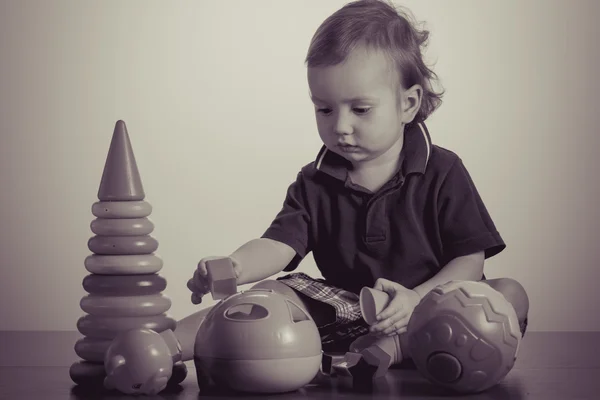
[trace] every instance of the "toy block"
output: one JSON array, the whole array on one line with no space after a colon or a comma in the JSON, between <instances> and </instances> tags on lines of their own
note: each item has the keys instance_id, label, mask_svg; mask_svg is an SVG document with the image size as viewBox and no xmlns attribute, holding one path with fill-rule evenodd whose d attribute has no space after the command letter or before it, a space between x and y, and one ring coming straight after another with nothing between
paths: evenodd
<instances>
[{"instance_id":1,"label":"toy block","mask_svg":"<svg viewBox=\"0 0 600 400\"><path fill-rule=\"evenodd\" d=\"M377 345L373 345L365 349L361 352L363 359L366 363L376 368L372 379L376 379L385 376L391 364L392 356L383 349Z\"/></svg>"},{"instance_id":2,"label":"toy block","mask_svg":"<svg viewBox=\"0 0 600 400\"><path fill-rule=\"evenodd\" d=\"M220 259L212 260L206 262L207 271L209 282L209 286L212 298L216 300L225 298L233 294L237 293L237 280L231 259L227 258Z\"/></svg>"},{"instance_id":3,"label":"toy block","mask_svg":"<svg viewBox=\"0 0 600 400\"><path fill-rule=\"evenodd\" d=\"M323 352L322 359L321 367L321 371L326 375L335 376L336 374L333 368L334 365L343 362L345 355L344 353L327 352Z\"/></svg>"},{"instance_id":4,"label":"toy block","mask_svg":"<svg viewBox=\"0 0 600 400\"><path fill-rule=\"evenodd\" d=\"M363 356L359 353L347 352L336 362L332 366L332 370L338 375L348 377L352 377L354 376L352 372L361 361Z\"/></svg>"},{"instance_id":5,"label":"toy block","mask_svg":"<svg viewBox=\"0 0 600 400\"><path fill-rule=\"evenodd\" d=\"M347 352L342 361L333 365L333 368L340 378L339 382L346 386L348 381L350 381L353 390L362 391L370 391L373 387L374 376L378 368L367 363L362 354L359 353Z\"/></svg>"}]
</instances>

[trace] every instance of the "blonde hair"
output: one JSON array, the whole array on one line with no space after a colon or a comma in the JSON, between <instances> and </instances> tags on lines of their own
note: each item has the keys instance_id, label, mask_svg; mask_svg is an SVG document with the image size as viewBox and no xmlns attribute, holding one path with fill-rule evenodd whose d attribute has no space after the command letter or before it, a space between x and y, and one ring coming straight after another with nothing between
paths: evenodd
<instances>
[{"instance_id":1,"label":"blonde hair","mask_svg":"<svg viewBox=\"0 0 600 400\"><path fill-rule=\"evenodd\" d=\"M422 52L425 48L429 37L429 31L416 29L416 24L408 11L402 11L391 3L380 0L358 0L347 4L326 19L318 28L311 41L306 59L307 67L331 66L342 63L356 46L361 45L381 50L390 58L399 74L400 84L407 89L418 83L424 90L420 108L411 124L424 121L441 103L443 91L435 92L432 87L433 80L438 79L436 75L424 62Z\"/></svg>"}]
</instances>

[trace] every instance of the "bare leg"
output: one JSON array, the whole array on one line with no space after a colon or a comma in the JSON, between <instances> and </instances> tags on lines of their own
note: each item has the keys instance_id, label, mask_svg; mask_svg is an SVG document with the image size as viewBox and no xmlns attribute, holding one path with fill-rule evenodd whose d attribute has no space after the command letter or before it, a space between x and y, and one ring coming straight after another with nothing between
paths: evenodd
<instances>
[{"instance_id":1,"label":"bare leg","mask_svg":"<svg viewBox=\"0 0 600 400\"><path fill-rule=\"evenodd\" d=\"M490 286L504 295L504 296L513 306L516 312L521 329L523 335L527 322L529 307L529 300L526 292L520 283L515 280L508 278L499 278L497 279L491 279L482 281Z\"/></svg>"},{"instance_id":2,"label":"bare leg","mask_svg":"<svg viewBox=\"0 0 600 400\"><path fill-rule=\"evenodd\" d=\"M212 307L207 307L192 314L177 322L176 328L174 332L181 346L182 352L182 361L187 361L193 359L195 342L197 332L200 325Z\"/></svg>"}]
</instances>

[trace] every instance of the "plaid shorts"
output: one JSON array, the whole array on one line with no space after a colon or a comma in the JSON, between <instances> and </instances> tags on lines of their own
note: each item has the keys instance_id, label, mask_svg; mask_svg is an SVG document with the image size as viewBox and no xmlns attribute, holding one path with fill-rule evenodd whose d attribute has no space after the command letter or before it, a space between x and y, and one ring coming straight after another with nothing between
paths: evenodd
<instances>
[{"instance_id":1,"label":"plaid shorts","mask_svg":"<svg viewBox=\"0 0 600 400\"><path fill-rule=\"evenodd\" d=\"M369 332L369 327L362 317L358 295L340 288L335 287L329 284L323 279L315 279L303 273L293 273L276 279L280 282L285 284L295 290L301 295L333 307L335 311L335 321L318 327L324 351L335 351L345 352L353 341ZM527 318L519 325L523 337L527 327Z\"/></svg>"},{"instance_id":2,"label":"plaid shorts","mask_svg":"<svg viewBox=\"0 0 600 400\"><path fill-rule=\"evenodd\" d=\"M299 294L330 306L335 310L335 321L318 327L321 336L322 346L324 351L337 351L346 352L349 346L355 339L368 333L369 326L362 317L358 295L354 293L327 284L325 280L313 278L303 273L293 273L277 279L279 281L296 290Z\"/></svg>"}]
</instances>

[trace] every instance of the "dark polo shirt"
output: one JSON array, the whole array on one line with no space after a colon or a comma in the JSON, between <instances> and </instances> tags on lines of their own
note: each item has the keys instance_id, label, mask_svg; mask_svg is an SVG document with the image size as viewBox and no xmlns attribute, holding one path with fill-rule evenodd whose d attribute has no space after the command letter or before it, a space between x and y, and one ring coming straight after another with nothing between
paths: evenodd
<instances>
[{"instance_id":1,"label":"dark polo shirt","mask_svg":"<svg viewBox=\"0 0 600 400\"><path fill-rule=\"evenodd\" d=\"M350 163L340 156L322 147L315 161L303 167L289 188L282 208L263 236L290 245L298 253L284 271L292 271L311 250L317 266L329 284L357 293L365 286L373 286L376 279L381 277L395 281L409 288L413 288L433 277L441 268L454 258L484 250L486 259L504 250L505 245L481 199L471 178L461 160L454 152L432 144L426 126L421 122L406 131L400 171L379 190L375 193L352 183L348 175Z\"/></svg>"}]
</instances>

